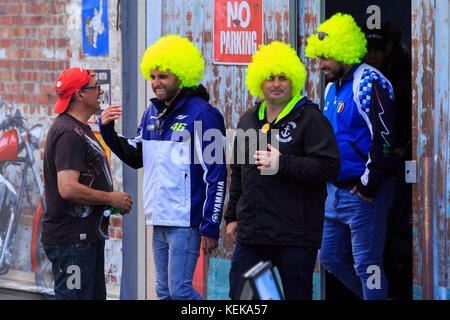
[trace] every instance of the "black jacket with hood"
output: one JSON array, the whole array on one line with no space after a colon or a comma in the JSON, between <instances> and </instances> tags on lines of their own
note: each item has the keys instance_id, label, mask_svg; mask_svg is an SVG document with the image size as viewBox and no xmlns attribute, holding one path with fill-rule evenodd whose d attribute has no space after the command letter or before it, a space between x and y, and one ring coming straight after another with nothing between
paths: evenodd
<instances>
[{"instance_id":1,"label":"black jacket with hood","mask_svg":"<svg viewBox=\"0 0 450 320\"><path fill-rule=\"evenodd\" d=\"M288 245L320 248L323 228L324 212L324 204L327 196L326 182L334 181L339 173L340 164L339 151L331 125L317 106L303 96L290 112L273 125L267 134L267 142L275 141L279 143L280 154L278 171L271 175L263 174L254 163L253 156L254 150L265 146L265 142L252 144L250 134L246 134L245 145L240 138L235 137L229 199L227 209L224 217L227 224L234 221L238 221L237 241L241 243L260 245ZM254 130L260 130L264 122L259 117L260 103L243 114L238 124L237 137L239 137L239 128L248 133ZM242 160L245 154L245 164ZM274 129L279 129L278 134Z\"/></svg>"}]
</instances>

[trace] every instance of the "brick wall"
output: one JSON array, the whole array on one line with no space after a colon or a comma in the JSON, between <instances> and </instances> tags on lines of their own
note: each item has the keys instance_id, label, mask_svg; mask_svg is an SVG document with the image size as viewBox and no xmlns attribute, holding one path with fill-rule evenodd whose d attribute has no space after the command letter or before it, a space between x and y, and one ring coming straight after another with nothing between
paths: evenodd
<instances>
[{"instance_id":1,"label":"brick wall","mask_svg":"<svg viewBox=\"0 0 450 320\"><path fill-rule=\"evenodd\" d=\"M52 108L56 100L54 92L54 82L61 71L69 67L71 52L67 49L69 41L68 36L65 31L65 3L71 0L47 1L0 0L0 90L6 100L19 106L28 106L29 112L38 107L44 109L47 115L51 116Z\"/></svg>"}]
</instances>

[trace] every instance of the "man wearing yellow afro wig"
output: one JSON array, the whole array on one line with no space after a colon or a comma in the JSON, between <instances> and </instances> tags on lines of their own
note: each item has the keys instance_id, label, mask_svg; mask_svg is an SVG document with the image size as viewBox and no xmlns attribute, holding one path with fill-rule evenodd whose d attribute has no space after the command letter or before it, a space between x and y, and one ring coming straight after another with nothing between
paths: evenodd
<instances>
[{"instance_id":1,"label":"man wearing yellow afro wig","mask_svg":"<svg viewBox=\"0 0 450 320\"><path fill-rule=\"evenodd\" d=\"M312 277L318 250L321 240L326 192L325 181L333 181L339 173L339 153L331 125L323 115L318 106L301 95L306 75L304 67L296 53L288 44L273 42L269 45L261 46L252 58L247 70L246 84L251 94L265 99L243 114L239 122L234 148L237 159L233 159L229 202L225 217L227 225L227 235L236 245L233 254L230 273L230 297L235 300L240 298L239 282L243 274L261 260L270 260L278 268L283 286L285 298L291 300L312 300ZM261 137L259 141L246 141L245 136ZM239 137L240 133L244 133L244 137Z\"/></svg>"},{"instance_id":2,"label":"man wearing yellow afro wig","mask_svg":"<svg viewBox=\"0 0 450 320\"><path fill-rule=\"evenodd\" d=\"M336 181L327 185L328 195L326 206L322 247L319 253L319 259L328 271L334 274L361 299L386 299L388 292L386 276L383 270L383 254L388 213L392 205L395 192L395 163L392 157L392 148L396 143L396 129L394 125L394 93L391 84L379 70L360 62L366 52L366 40L364 34L350 15L337 13L319 26L316 33L308 37L305 52L307 57L319 59L319 69L323 71L328 82L324 95L323 112L332 125L338 143L341 160L340 174Z\"/></svg>"},{"instance_id":3,"label":"man wearing yellow afro wig","mask_svg":"<svg viewBox=\"0 0 450 320\"><path fill-rule=\"evenodd\" d=\"M162 71L169 71L175 75L180 82L180 88L189 87L197 87L199 82L203 77L202 72L204 69L204 61L200 51L186 38L181 37L177 35L168 35L163 37L148 48L145 52L140 65L143 77L151 81L151 71L155 69Z\"/></svg>"},{"instance_id":4,"label":"man wearing yellow afro wig","mask_svg":"<svg viewBox=\"0 0 450 320\"><path fill-rule=\"evenodd\" d=\"M225 125L223 117L220 112L209 104L209 94L201 84L204 62L200 52L188 39L175 35L169 35L161 38L146 50L141 63L141 70L144 77L150 80L156 98L150 99L150 104L144 113L136 136L129 139L117 134L114 129L114 121L120 117L122 109L118 106L112 106L104 110L101 116L100 131L104 140L114 153L123 161L134 168L144 167L143 191L144 209L146 216L146 224L153 227L153 250L156 275L156 291L158 299L196 300L204 298L191 286L201 244L204 253L209 254L218 246L218 242L227 174L224 152ZM203 133L207 131L210 138L203 140Z\"/></svg>"}]
</instances>

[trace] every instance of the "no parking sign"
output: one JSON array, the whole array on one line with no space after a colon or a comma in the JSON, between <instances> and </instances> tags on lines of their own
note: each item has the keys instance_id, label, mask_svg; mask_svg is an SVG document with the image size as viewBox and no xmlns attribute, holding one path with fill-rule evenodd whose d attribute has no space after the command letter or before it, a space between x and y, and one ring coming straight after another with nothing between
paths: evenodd
<instances>
[{"instance_id":1,"label":"no parking sign","mask_svg":"<svg viewBox=\"0 0 450 320\"><path fill-rule=\"evenodd\" d=\"M251 56L256 52L259 45L262 44L263 33L262 22L262 0L214 0L214 63L219 64L247 64L251 62Z\"/></svg>"}]
</instances>

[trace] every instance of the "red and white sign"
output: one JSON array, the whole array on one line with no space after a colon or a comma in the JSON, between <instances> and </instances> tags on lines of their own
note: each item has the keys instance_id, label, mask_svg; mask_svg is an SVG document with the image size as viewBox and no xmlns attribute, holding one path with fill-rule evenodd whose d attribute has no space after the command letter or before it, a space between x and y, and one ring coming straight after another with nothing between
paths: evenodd
<instances>
[{"instance_id":1,"label":"red and white sign","mask_svg":"<svg viewBox=\"0 0 450 320\"><path fill-rule=\"evenodd\" d=\"M214 0L214 63L219 64L247 64L251 62L251 57L257 50L259 45L262 44L263 35L262 14L262 0Z\"/></svg>"}]
</instances>

